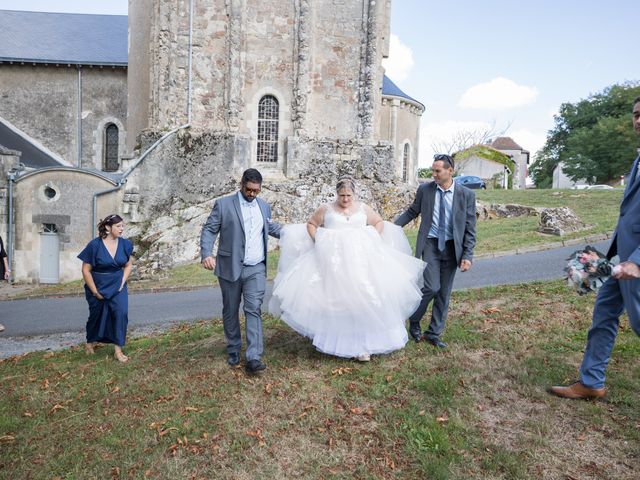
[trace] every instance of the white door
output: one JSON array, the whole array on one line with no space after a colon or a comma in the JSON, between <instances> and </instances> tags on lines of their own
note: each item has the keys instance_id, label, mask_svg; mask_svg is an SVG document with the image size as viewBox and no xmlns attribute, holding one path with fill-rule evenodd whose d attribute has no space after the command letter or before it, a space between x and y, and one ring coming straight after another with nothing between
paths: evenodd
<instances>
[{"instance_id":1,"label":"white door","mask_svg":"<svg viewBox=\"0 0 640 480\"><path fill-rule=\"evenodd\" d=\"M40 243L41 247L40 258L40 283L59 283L59 238L55 227L53 228L45 228L45 231L41 235L41 239Z\"/></svg>"}]
</instances>

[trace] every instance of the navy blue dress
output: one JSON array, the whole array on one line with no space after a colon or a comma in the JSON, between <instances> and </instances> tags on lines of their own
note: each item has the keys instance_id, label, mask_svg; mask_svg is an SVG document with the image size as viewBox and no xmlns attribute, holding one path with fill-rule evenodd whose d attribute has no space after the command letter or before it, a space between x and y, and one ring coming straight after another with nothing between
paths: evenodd
<instances>
[{"instance_id":1,"label":"navy blue dress","mask_svg":"<svg viewBox=\"0 0 640 480\"><path fill-rule=\"evenodd\" d=\"M119 291L123 276L123 269L129 260L133 249L132 243L126 239L119 237L115 257L111 257L101 238L98 237L89 242L85 248L78 256L83 262L92 265L91 274L98 292L103 296L104 300L95 298L85 283L85 294L89 307L89 315L86 328L87 343L99 342L104 343L112 343L122 347L125 343L128 320L128 292L126 283L121 291Z\"/></svg>"}]
</instances>

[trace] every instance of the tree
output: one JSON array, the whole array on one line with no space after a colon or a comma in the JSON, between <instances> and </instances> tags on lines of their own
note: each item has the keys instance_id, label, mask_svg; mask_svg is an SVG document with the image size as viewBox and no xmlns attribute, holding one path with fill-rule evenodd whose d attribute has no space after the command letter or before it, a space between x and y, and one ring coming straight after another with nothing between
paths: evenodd
<instances>
[{"instance_id":1,"label":"tree","mask_svg":"<svg viewBox=\"0 0 640 480\"><path fill-rule=\"evenodd\" d=\"M489 143L492 139L504 135L510 127L510 123L502 129L497 129L494 120L491 125L483 127L460 129L452 134L447 138L431 143L432 151L439 153L451 154L465 150L475 145L481 145Z\"/></svg>"},{"instance_id":2,"label":"tree","mask_svg":"<svg viewBox=\"0 0 640 480\"><path fill-rule=\"evenodd\" d=\"M635 81L608 87L604 90L574 104L570 103L562 104L558 114L554 116L555 126L549 133L545 145L538 153L530 171L538 188L549 188L552 184L553 171L559 163L563 162L563 171L574 181L585 179L590 182L607 183L628 172L630 161L636 154L638 140L631 127L631 105L634 99L640 96L640 82Z\"/></svg>"},{"instance_id":3,"label":"tree","mask_svg":"<svg viewBox=\"0 0 640 480\"><path fill-rule=\"evenodd\" d=\"M427 178L432 178L432 169L431 167L427 167L425 168L419 168L418 171L418 178L429 179Z\"/></svg>"}]
</instances>

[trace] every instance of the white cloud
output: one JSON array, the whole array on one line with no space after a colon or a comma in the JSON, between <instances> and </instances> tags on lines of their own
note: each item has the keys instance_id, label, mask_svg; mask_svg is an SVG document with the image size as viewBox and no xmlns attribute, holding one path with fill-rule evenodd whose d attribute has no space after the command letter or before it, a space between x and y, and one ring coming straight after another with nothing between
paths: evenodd
<instances>
[{"instance_id":1,"label":"white cloud","mask_svg":"<svg viewBox=\"0 0 640 480\"><path fill-rule=\"evenodd\" d=\"M488 82L479 84L469 88L462 96L457 104L463 108L495 110L500 111L532 104L538 95L538 88L520 85L509 79L502 77L497 77Z\"/></svg>"},{"instance_id":2,"label":"white cloud","mask_svg":"<svg viewBox=\"0 0 640 480\"><path fill-rule=\"evenodd\" d=\"M397 35L391 34L390 41L389 58L383 59L382 64L385 69L387 76L394 81L401 81L407 79L414 65L413 52L410 47L402 43Z\"/></svg>"}]
</instances>

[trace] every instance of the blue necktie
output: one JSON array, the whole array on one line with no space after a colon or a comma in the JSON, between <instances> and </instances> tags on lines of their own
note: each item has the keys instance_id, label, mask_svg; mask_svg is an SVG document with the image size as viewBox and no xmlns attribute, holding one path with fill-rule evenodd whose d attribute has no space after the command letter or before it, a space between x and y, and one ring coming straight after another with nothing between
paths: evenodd
<instances>
[{"instance_id":1,"label":"blue necktie","mask_svg":"<svg viewBox=\"0 0 640 480\"><path fill-rule=\"evenodd\" d=\"M440 196L439 216L438 229L438 247L439 251L444 251L445 247L445 221L446 217L445 204L445 197L446 191L439 190Z\"/></svg>"}]
</instances>

